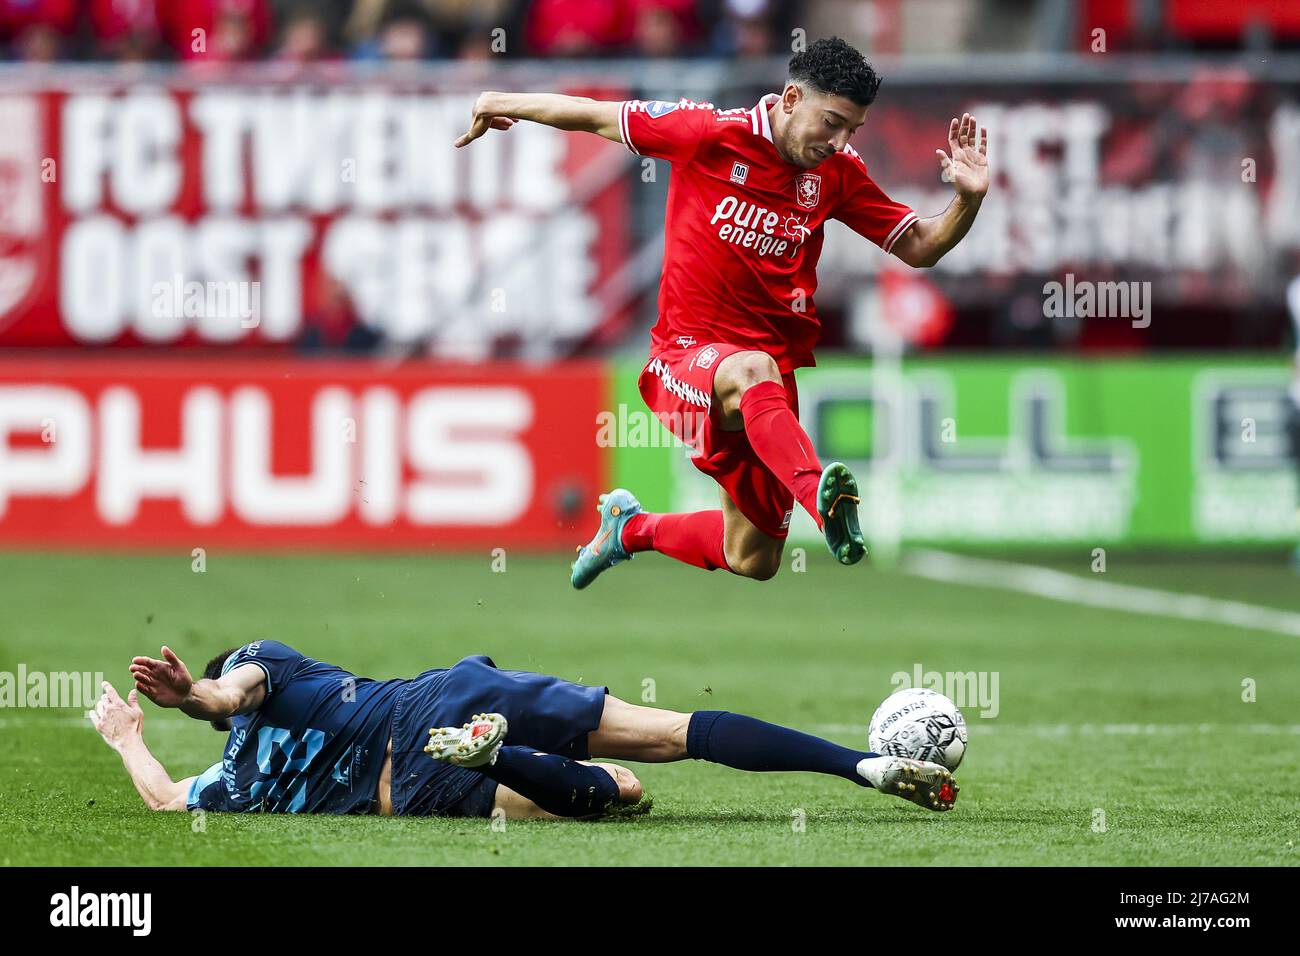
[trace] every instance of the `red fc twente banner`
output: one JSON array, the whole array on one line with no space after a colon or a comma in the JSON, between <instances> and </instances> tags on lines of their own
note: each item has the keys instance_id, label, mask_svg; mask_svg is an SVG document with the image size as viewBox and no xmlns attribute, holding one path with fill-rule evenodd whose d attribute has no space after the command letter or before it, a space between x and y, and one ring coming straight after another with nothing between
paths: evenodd
<instances>
[{"instance_id":1,"label":"red fc twente banner","mask_svg":"<svg viewBox=\"0 0 1300 956\"><path fill-rule=\"evenodd\" d=\"M529 123L460 151L451 144L467 125L473 95L436 88L431 80L322 83L191 81L176 74L158 83L93 73L52 89L0 83L0 346L135 346L343 344L358 327L373 341L469 361L512 352L549 358L615 334L624 313L616 275L628 256L628 189L624 154L614 144ZM619 89L575 91L621 99Z\"/></svg>"}]
</instances>

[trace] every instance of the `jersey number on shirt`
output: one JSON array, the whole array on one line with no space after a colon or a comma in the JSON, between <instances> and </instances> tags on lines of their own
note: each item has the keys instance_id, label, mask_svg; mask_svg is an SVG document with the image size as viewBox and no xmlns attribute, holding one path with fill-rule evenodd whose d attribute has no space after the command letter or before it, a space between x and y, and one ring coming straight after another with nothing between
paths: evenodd
<instances>
[{"instance_id":1,"label":"jersey number on shirt","mask_svg":"<svg viewBox=\"0 0 1300 956\"><path fill-rule=\"evenodd\" d=\"M325 732L309 728L301 739L294 740L287 729L263 726L258 732L258 771L265 778L254 783L250 791L252 798L274 805L289 801L283 811L292 813L299 812L306 806L307 769L323 747L326 739ZM277 770L274 766L278 757L283 757L285 763Z\"/></svg>"}]
</instances>

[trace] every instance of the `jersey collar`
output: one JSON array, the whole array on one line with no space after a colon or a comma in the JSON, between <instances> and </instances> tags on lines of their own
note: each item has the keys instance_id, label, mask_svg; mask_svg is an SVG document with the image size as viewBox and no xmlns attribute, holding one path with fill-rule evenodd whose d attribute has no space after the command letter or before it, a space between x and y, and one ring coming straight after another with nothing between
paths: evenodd
<instances>
[{"instance_id":1,"label":"jersey collar","mask_svg":"<svg viewBox=\"0 0 1300 956\"><path fill-rule=\"evenodd\" d=\"M751 119L751 128L754 135L761 135L770 142L773 142L768 111L769 107L781 98L779 93L767 93L762 96L756 106L749 111Z\"/></svg>"}]
</instances>

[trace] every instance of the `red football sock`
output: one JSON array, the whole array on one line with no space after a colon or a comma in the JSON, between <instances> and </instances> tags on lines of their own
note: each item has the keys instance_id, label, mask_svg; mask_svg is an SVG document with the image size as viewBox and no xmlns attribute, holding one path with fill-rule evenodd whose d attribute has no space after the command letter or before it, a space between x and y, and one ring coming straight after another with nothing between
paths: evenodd
<instances>
[{"instance_id":1,"label":"red football sock","mask_svg":"<svg viewBox=\"0 0 1300 956\"><path fill-rule=\"evenodd\" d=\"M724 528L722 510L712 510L693 513L661 514L642 513L632 517L623 525L622 542L624 549L630 553L645 551L655 551L688 564L708 570L730 569L726 561L723 545Z\"/></svg>"},{"instance_id":2,"label":"red football sock","mask_svg":"<svg viewBox=\"0 0 1300 956\"><path fill-rule=\"evenodd\" d=\"M817 509L817 494L822 468L810 439L800 425L790 405L788 396L782 384L774 381L766 381L750 387L741 398L740 407L749 443L762 461L793 494L821 528L822 521Z\"/></svg>"}]
</instances>

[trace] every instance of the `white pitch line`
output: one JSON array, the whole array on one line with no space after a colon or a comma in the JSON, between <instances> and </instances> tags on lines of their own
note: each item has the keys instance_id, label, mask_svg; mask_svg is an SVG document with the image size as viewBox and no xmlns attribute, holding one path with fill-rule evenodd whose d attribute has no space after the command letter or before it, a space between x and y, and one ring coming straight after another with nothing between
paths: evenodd
<instances>
[{"instance_id":1,"label":"white pitch line","mask_svg":"<svg viewBox=\"0 0 1300 956\"><path fill-rule=\"evenodd\" d=\"M968 721L969 732L979 736L1017 734L1040 737L1107 736L1178 736L1222 734L1300 735L1300 724L1264 723L1235 724L1223 723L1164 723L1098 724L1044 723L1020 724L987 722L976 718ZM866 724L819 724L812 728L818 733L825 734L866 736L868 728Z\"/></svg>"},{"instance_id":2,"label":"white pitch line","mask_svg":"<svg viewBox=\"0 0 1300 956\"><path fill-rule=\"evenodd\" d=\"M1017 734L1041 737L1095 736L1179 736L1217 734L1300 735L1300 724L1270 723L1038 723L1021 724L985 721L973 715L967 724L971 731L981 736L991 735ZM56 715L0 716L0 730L41 725L91 729L88 719ZM867 736L868 724L824 723L812 725L809 729L819 734ZM148 725L151 730L164 729L175 730L190 726L191 720L159 717L151 720Z\"/></svg>"},{"instance_id":3,"label":"white pitch line","mask_svg":"<svg viewBox=\"0 0 1300 956\"><path fill-rule=\"evenodd\" d=\"M1062 602L1145 615L1219 624L1300 637L1300 613L1194 594L1185 594L1107 581L1086 579L1064 572L1034 566L973 557L932 550L914 550L905 555L902 565L906 572L932 580L1002 589Z\"/></svg>"},{"instance_id":4,"label":"white pitch line","mask_svg":"<svg viewBox=\"0 0 1300 956\"><path fill-rule=\"evenodd\" d=\"M3 708L0 713L8 712L12 714L14 710L40 711L48 710L42 717L35 714L8 716L0 716L0 730L23 727L38 726L56 726L93 728L87 716L72 716L58 712L67 710L64 708ZM165 729L175 729L187 726L190 720L164 717L151 717L147 722L147 726L150 730Z\"/></svg>"}]
</instances>

